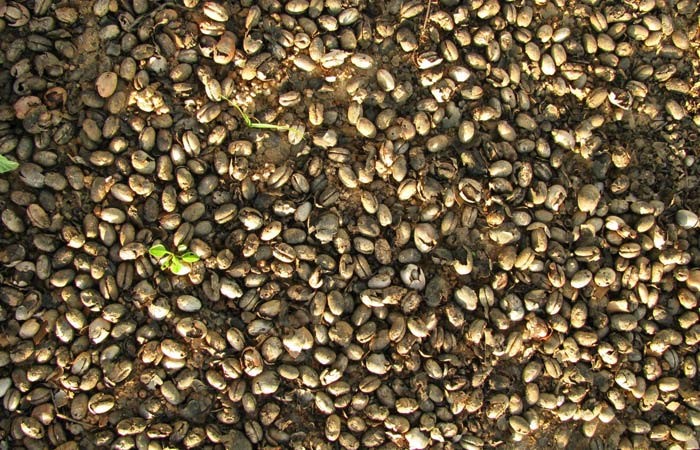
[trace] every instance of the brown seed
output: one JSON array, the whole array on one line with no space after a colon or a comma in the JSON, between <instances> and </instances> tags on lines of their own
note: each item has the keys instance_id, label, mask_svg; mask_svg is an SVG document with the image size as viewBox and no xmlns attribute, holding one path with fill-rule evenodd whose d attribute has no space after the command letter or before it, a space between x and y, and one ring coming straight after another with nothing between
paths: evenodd
<instances>
[{"instance_id":1,"label":"brown seed","mask_svg":"<svg viewBox=\"0 0 700 450\"><path fill-rule=\"evenodd\" d=\"M118 77L116 73L111 71L102 73L97 79L96 82L96 88L99 95L103 98L107 98L112 96L115 92L117 88Z\"/></svg>"}]
</instances>

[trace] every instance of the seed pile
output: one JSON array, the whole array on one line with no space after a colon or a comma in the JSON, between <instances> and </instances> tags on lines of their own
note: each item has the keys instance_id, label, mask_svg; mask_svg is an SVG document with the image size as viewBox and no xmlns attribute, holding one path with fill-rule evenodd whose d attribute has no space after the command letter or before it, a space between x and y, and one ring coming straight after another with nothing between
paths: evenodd
<instances>
[{"instance_id":1,"label":"seed pile","mask_svg":"<svg viewBox=\"0 0 700 450\"><path fill-rule=\"evenodd\" d=\"M699 158L700 18L696 1L509 0L228 0L0 0L0 154L19 166L0 176L0 448L54 449L275 448L314 449L425 449L538 448L581 449L697 449L700 423L700 325Z\"/></svg>"}]
</instances>

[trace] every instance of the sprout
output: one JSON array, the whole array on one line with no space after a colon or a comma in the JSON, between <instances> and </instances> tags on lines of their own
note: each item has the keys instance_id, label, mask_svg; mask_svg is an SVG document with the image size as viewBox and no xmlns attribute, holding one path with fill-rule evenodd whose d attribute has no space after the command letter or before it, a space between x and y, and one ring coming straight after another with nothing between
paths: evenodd
<instances>
[{"instance_id":1,"label":"sprout","mask_svg":"<svg viewBox=\"0 0 700 450\"><path fill-rule=\"evenodd\" d=\"M227 97L223 96L221 98L225 100L238 111L243 119L246 125L251 128L264 129L272 129L278 131L288 131L290 127L286 126L264 123L257 121L254 122L246 112L235 102Z\"/></svg>"},{"instance_id":2,"label":"sprout","mask_svg":"<svg viewBox=\"0 0 700 450\"><path fill-rule=\"evenodd\" d=\"M165 246L161 244L155 244L149 248L149 254L159 259L161 270L169 270L176 275L184 275L190 272L189 264L196 262L200 260L199 256L194 253L187 250L186 246L182 245L178 246L178 252L177 254L167 250Z\"/></svg>"}]
</instances>

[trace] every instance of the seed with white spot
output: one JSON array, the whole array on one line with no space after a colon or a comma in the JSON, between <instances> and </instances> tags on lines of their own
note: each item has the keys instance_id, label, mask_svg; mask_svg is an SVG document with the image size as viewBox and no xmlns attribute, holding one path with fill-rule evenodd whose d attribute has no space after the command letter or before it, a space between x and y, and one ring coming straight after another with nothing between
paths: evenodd
<instances>
[{"instance_id":1,"label":"seed with white spot","mask_svg":"<svg viewBox=\"0 0 700 450\"><path fill-rule=\"evenodd\" d=\"M282 226L281 222L277 221L272 221L263 228L261 232L260 239L263 241L269 241L274 239L280 234L282 230Z\"/></svg>"},{"instance_id":2,"label":"seed with white spot","mask_svg":"<svg viewBox=\"0 0 700 450\"><path fill-rule=\"evenodd\" d=\"M445 150L449 144L450 140L448 136L443 134L442 134L431 137L426 143L426 147L428 151L432 153L436 153Z\"/></svg>"},{"instance_id":3,"label":"seed with white spot","mask_svg":"<svg viewBox=\"0 0 700 450\"><path fill-rule=\"evenodd\" d=\"M633 331L637 326L638 321L636 317L632 314L615 314L610 317L610 325L613 330L622 331Z\"/></svg>"},{"instance_id":4,"label":"seed with white spot","mask_svg":"<svg viewBox=\"0 0 700 450\"><path fill-rule=\"evenodd\" d=\"M545 53L541 59L541 67L542 73L548 76L553 76L556 72L556 66L553 59L551 55Z\"/></svg>"},{"instance_id":5,"label":"seed with white spot","mask_svg":"<svg viewBox=\"0 0 700 450\"><path fill-rule=\"evenodd\" d=\"M228 13L225 8L221 5L212 1L208 1L203 4L203 12L205 16L212 20L219 22L224 22L228 21L229 17Z\"/></svg>"},{"instance_id":6,"label":"seed with white spot","mask_svg":"<svg viewBox=\"0 0 700 450\"><path fill-rule=\"evenodd\" d=\"M405 434L406 441L408 442L410 450L421 450L426 448L429 444L430 440L428 436L427 436L417 428L413 428Z\"/></svg>"},{"instance_id":7,"label":"seed with white spot","mask_svg":"<svg viewBox=\"0 0 700 450\"><path fill-rule=\"evenodd\" d=\"M615 375L615 381L618 385L624 389L629 390L636 386L637 382L635 375L631 371L627 369L622 369Z\"/></svg>"},{"instance_id":8,"label":"seed with white spot","mask_svg":"<svg viewBox=\"0 0 700 450\"><path fill-rule=\"evenodd\" d=\"M304 327L297 329L283 338L283 345L291 355L297 355L303 351L311 348L313 344L313 337L309 331Z\"/></svg>"},{"instance_id":9,"label":"seed with white spot","mask_svg":"<svg viewBox=\"0 0 700 450\"><path fill-rule=\"evenodd\" d=\"M697 227L700 221L697 214L689 210L685 209L680 209L682 210L677 211L675 218L676 218L676 222L680 227L685 229L689 229Z\"/></svg>"},{"instance_id":10,"label":"seed with white spot","mask_svg":"<svg viewBox=\"0 0 700 450\"><path fill-rule=\"evenodd\" d=\"M253 379L251 384L253 394L258 395L269 395L275 393L279 387L280 383L280 379L276 372L271 370L264 371Z\"/></svg>"},{"instance_id":11,"label":"seed with white spot","mask_svg":"<svg viewBox=\"0 0 700 450\"><path fill-rule=\"evenodd\" d=\"M181 343L175 341L171 339L164 339L160 345L161 350L165 356L175 359L183 359L187 356L187 352L185 346Z\"/></svg>"},{"instance_id":12,"label":"seed with white spot","mask_svg":"<svg viewBox=\"0 0 700 450\"><path fill-rule=\"evenodd\" d=\"M391 73L385 69L378 69L376 76L378 85L384 90L388 92L393 91L396 87L395 80Z\"/></svg>"},{"instance_id":13,"label":"seed with white spot","mask_svg":"<svg viewBox=\"0 0 700 450\"><path fill-rule=\"evenodd\" d=\"M464 121L460 123L458 130L458 137L461 143L467 143L471 141L475 136L476 128L474 122L468 121Z\"/></svg>"},{"instance_id":14,"label":"seed with white spot","mask_svg":"<svg viewBox=\"0 0 700 450\"><path fill-rule=\"evenodd\" d=\"M306 72L310 72L314 71L317 67L315 63L312 59L305 55L297 55L293 58L293 62L296 67Z\"/></svg>"},{"instance_id":15,"label":"seed with white spot","mask_svg":"<svg viewBox=\"0 0 700 450\"><path fill-rule=\"evenodd\" d=\"M438 235L436 229L431 224L425 223L416 224L414 231L414 242L417 249L423 253L428 253L437 245Z\"/></svg>"},{"instance_id":16,"label":"seed with white spot","mask_svg":"<svg viewBox=\"0 0 700 450\"><path fill-rule=\"evenodd\" d=\"M376 135L376 127L372 121L362 116L357 122L356 127L359 133L363 136L367 138L374 138Z\"/></svg>"},{"instance_id":17,"label":"seed with white spot","mask_svg":"<svg viewBox=\"0 0 700 450\"><path fill-rule=\"evenodd\" d=\"M374 374L378 375L382 375L386 374L389 370L391 366L389 362L383 354L373 353L366 360L365 364L368 371Z\"/></svg>"},{"instance_id":18,"label":"seed with white spot","mask_svg":"<svg viewBox=\"0 0 700 450\"><path fill-rule=\"evenodd\" d=\"M552 130L552 135L555 143L566 149L571 150L575 147L575 139L572 133L568 131L559 129L554 129L556 130Z\"/></svg>"},{"instance_id":19,"label":"seed with white spot","mask_svg":"<svg viewBox=\"0 0 700 450\"><path fill-rule=\"evenodd\" d=\"M679 121L686 117L686 113L685 109L675 100L671 99L671 100L666 101L665 106L666 112L675 120Z\"/></svg>"},{"instance_id":20,"label":"seed with white spot","mask_svg":"<svg viewBox=\"0 0 700 450\"><path fill-rule=\"evenodd\" d=\"M511 416L509 419L509 424L513 430L517 433L522 434L528 434L530 431L530 427L527 421L523 417L519 416Z\"/></svg>"},{"instance_id":21,"label":"seed with white spot","mask_svg":"<svg viewBox=\"0 0 700 450\"><path fill-rule=\"evenodd\" d=\"M600 200L601 196L600 190L594 185L590 184L586 184L579 189L577 199L578 206L581 211L588 213L595 211Z\"/></svg>"},{"instance_id":22,"label":"seed with white spot","mask_svg":"<svg viewBox=\"0 0 700 450\"><path fill-rule=\"evenodd\" d=\"M426 281L425 274L421 268L414 264L407 264L401 271L401 278L406 286L412 289L421 290L425 287Z\"/></svg>"},{"instance_id":23,"label":"seed with white spot","mask_svg":"<svg viewBox=\"0 0 700 450\"><path fill-rule=\"evenodd\" d=\"M361 69L367 69L371 68L374 62L371 56L364 54L360 53L356 53L351 56L351 62L357 67Z\"/></svg>"},{"instance_id":24,"label":"seed with white spot","mask_svg":"<svg viewBox=\"0 0 700 450\"><path fill-rule=\"evenodd\" d=\"M615 282L616 276L615 270L611 268L607 267L606 268L602 268L596 272L594 279L595 284L600 287L607 287L611 285Z\"/></svg>"},{"instance_id":25,"label":"seed with white spot","mask_svg":"<svg viewBox=\"0 0 700 450\"><path fill-rule=\"evenodd\" d=\"M498 124L497 129L500 136L503 139L510 142L515 141L517 134L513 128L508 122L504 121L500 121Z\"/></svg>"}]
</instances>

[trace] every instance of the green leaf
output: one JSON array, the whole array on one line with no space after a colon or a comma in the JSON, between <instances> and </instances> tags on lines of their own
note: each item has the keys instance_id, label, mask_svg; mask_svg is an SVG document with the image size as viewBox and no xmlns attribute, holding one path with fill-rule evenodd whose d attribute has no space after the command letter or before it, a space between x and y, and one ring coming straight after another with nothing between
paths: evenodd
<instances>
[{"instance_id":1,"label":"green leaf","mask_svg":"<svg viewBox=\"0 0 700 450\"><path fill-rule=\"evenodd\" d=\"M157 258L161 258L170 253L165 247L164 245L160 244L156 244L149 248L149 254Z\"/></svg>"},{"instance_id":2,"label":"green leaf","mask_svg":"<svg viewBox=\"0 0 700 450\"><path fill-rule=\"evenodd\" d=\"M18 168L20 164L14 161L10 160L3 155L0 155L0 173L4 173L12 171Z\"/></svg>"},{"instance_id":3,"label":"green leaf","mask_svg":"<svg viewBox=\"0 0 700 450\"><path fill-rule=\"evenodd\" d=\"M184 275L188 273L189 273L189 267L182 265L182 263L180 259L176 257L172 258L172 263L170 267L171 272L176 275Z\"/></svg>"},{"instance_id":4,"label":"green leaf","mask_svg":"<svg viewBox=\"0 0 700 450\"><path fill-rule=\"evenodd\" d=\"M199 256L192 252L187 252L183 254L180 257L184 262L188 263L192 263L196 262L200 260Z\"/></svg>"}]
</instances>

